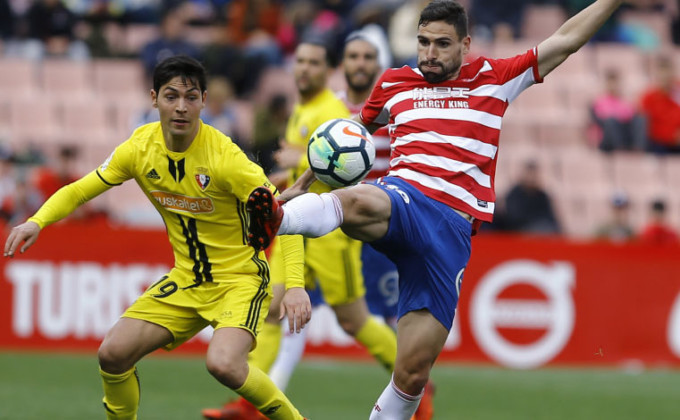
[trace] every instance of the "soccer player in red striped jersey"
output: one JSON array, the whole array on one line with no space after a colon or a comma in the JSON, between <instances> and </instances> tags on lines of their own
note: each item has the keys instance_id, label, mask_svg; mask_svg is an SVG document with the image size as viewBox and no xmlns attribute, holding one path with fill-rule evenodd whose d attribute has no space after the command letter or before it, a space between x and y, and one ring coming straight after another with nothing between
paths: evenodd
<instances>
[{"instance_id":1,"label":"soccer player in red striped jersey","mask_svg":"<svg viewBox=\"0 0 680 420\"><path fill-rule=\"evenodd\" d=\"M340 226L349 236L370 243L398 265L400 286L397 333L398 351L392 379L375 404L369 419L408 420L416 410L432 367L442 349L451 327L465 268L471 252L471 236L481 223L492 220L495 199L494 179L502 117L510 103L525 89L538 82L586 43L620 5L623 0L598 0L563 24L556 32L534 48L512 58L494 59L482 57L463 65L471 40L468 34L466 11L454 0L433 0L421 12L417 35L418 68L405 67L385 71L356 120L369 127L388 124L392 148L389 174L375 184L362 184L324 194L303 194L314 175L309 171L281 196L287 200L282 213L273 223L281 222L277 235L300 234L310 237L324 235Z\"/></svg>"}]
</instances>

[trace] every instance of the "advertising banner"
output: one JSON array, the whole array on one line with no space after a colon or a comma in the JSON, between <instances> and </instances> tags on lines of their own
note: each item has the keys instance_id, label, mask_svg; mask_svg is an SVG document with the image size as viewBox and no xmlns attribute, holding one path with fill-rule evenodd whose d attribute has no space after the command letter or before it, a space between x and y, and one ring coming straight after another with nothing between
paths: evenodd
<instances>
[{"instance_id":1,"label":"advertising banner","mask_svg":"<svg viewBox=\"0 0 680 420\"><path fill-rule=\"evenodd\" d=\"M439 361L484 362L522 369L547 365L680 366L680 247L651 246L639 244L577 243L555 238L510 236L483 234L473 238L472 259L463 276L461 298L452 330ZM173 256L164 231L115 228L102 223L89 225L72 223L52 226L42 232L38 241L27 253L0 261L0 349L62 351L95 351L108 329L145 288L169 270L173 263ZM341 330L329 307L316 307L307 336L307 353L337 357L371 357ZM211 333L206 329L197 337L174 351L199 354L205 352Z\"/></svg>"}]
</instances>

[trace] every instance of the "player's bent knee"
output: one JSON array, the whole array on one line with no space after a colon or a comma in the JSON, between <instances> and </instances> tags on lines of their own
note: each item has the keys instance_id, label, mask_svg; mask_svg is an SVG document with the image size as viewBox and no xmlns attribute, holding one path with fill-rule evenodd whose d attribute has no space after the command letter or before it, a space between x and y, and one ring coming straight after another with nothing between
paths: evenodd
<instances>
[{"instance_id":1,"label":"player's bent knee","mask_svg":"<svg viewBox=\"0 0 680 420\"><path fill-rule=\"evenodd\" d=\"M236 389L242 386L245 382L248 372L248 366L245 361L229 359L225 358L221 359L209 357L206 361L206 366L209 373L224 385L232 389Z\"/></svg>"},{"instance_id":2,"label":"player's bent knee","mask_svg":"<svg viewBox=\"0 0 680 420\"><path fill-rule=\"evenodd\" d=\"M416 395L420 393L425 386L429 378L429 369L409 370L401 368L397 366L394 371L394 381L398 388L411 395Z\"/></svg>"},{"instance_id":3,"label":"player's bent knee","mask_svg":"<svg viewBox=\"0 0 680 420\"><path fill-rule=\"evenodd\" d=\"M116 374L120 374L125 372L132 368L137 361L128 353L119 348L118 346L112 345L106 341L99 347L98 354L98 361L101 369L107 373Z\"/></svg>"}]
</instances>

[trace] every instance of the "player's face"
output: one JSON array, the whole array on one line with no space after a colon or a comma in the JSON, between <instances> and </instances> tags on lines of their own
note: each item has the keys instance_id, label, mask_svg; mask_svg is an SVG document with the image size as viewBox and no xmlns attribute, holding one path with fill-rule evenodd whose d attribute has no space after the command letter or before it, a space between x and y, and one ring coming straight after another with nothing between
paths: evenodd
<instances>
[{"instance_id":1,"label":"player's face","mask_svg":"<svg viewBox=\"0 0 680 420\"><path fill-rule=\"evenodd\" d=\"M418 58L418 67L427 82L434 84L456 78L462 65L464 56L469 52L470 40L469 36L459 39L454 26L442 21L434 21L419 27L417 36L418 42L417 54Z\"/></svg>"},{"instance_id":2,"label":"player's face","mask_svg":"<svg viewBox=\"0 0 680 420\"><path fill-rule=\"evenodd\" d=\"M371 89L380 70L380 65L378 62L378 56L376 48L367 41L361 39L357 39L346 44L343 59L343 66L346 80L349 88L355 91L364 91Z\"/></svg>"},{"instance_id":3,"label":"player's face","mask_svg":"<svg viewBox=\"0 0 680 420\"><path fill-rule=\"evenodd\" d=\"M329 67L326 60L326 52L323 47L311 44L300 44L297 48L295 54L295 61L293 69L296 85L299 92L302 96L312 95L319 92L325 87L328 75Z\"/></svg>"},{"instance_id":4,"label":"player's face","mask_svg":"<svg viewBox=\"0 0 680 420\"><path fill-rule=\"evenodd\" d=\"M177 76L161 87L158 92L152 91L152 98L154 107L158 108L160 119L164 134L171 137L176 140L187 139L193 139L198 132L200 112L205 105L206 92L201 93L199 86L193 84L191 80L187 79L183 82L182 77Z\"/></svg>"}]
</instances>

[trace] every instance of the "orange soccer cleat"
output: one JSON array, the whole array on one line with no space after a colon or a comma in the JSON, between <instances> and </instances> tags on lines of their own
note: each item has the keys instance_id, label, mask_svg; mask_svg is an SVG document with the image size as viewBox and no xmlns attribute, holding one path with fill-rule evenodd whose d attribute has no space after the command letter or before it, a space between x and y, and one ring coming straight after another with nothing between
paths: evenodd
<instances>
[{"instance_id":1,"label":"orange soccer cleat","mask_svg":"<svg viewBox=\"0 0 680 420\"><path fill-rule=\"evenodd\" d=\"M432 420L434 412L433 401L435 390L434 384L430 381L428 381L425 387L424 391L423 396L416 412L412 418L412 420Z\"/></svg>"},{"instance_id":2,"label":"orange soccer cleat","mask_svg":"<svg viewBox=\"0 0 680 420\"><path fill-rule=\"evenodd\" d=\"M250 221L248 229L248 243L257 250L261 250L267 248L273 240L280 226L283 215L283 210L271 191L264 187L257 187L250 195L246 204L246 210L250 215Z\"/></svg>"},{"instance_id":3,"label":"orange soccer cleat","mask_svg":"<svg viewBox=\"0 0 680 420\"><path fill-rule=\"evenodd\" d=\"M216 420L266 420L267 418L262 414L249 402L243 398L239 398L226 404L220 408L206 409L202 410L202 414L205 419Z\"/></svg>"}]
</instances>

